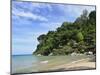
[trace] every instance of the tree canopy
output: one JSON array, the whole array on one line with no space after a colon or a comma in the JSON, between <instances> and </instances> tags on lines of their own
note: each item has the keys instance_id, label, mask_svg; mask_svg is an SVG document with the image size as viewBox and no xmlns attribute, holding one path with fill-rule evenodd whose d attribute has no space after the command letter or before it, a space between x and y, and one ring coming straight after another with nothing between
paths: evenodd
<instances>
[{"instance_id":1,"label":"tree canopy","mask_svg":"<svg viewBox=\"0 0 100 75\"><path fill-rule=\"evenodd\" d=\"M36 55L38 54L45 55L50 55L52 52L52 55L67 55L73 53L71 52L84 53L90 51L94 53L95 54L96 52L95 51L96 47L95 49L96 43L96 11L91 11L89 14L89 16L87 10L84 10L82 14L82 15L75 20L76 21L72 23L68 22L63 22L60 28L59 26L56 30L57 31L48 31L48 32L45 36L45 34L40 35L37 39L38 39L39 43L37 46L37 48L35 52L32 53Z\"/></svg>"}]
</instances>

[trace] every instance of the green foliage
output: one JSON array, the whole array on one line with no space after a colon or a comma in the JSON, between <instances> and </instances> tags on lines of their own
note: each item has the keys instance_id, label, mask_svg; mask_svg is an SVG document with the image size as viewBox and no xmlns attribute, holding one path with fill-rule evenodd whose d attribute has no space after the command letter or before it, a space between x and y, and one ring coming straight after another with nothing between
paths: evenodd
<instances>
[{"instance_id":1,"label":"green foliage","mask_svg":"<svg viewBox=\"0 0 100 75\"><path fill-rule=\"evenodd\" d=\"M84 38L82 33L80 32L78 32L76 36L76 39L78 42L83 41Z\"/></svg>"},{"instance_id":2,"label":"green foliage","mask_svg":"<svg viewBox=\"0 0 100 75\"><path fill-rule=\"evenodd\" d=\"M89 20L91 24L96 24L96 11L92 11L89 15Z\"/></svg>"},{"instance_id":3,"label":"green foliage","mask_svg":"<svg viewBox=\"0 0 100 75\"><path fill-rule=\"evenodd\" d=\"M46 35L42 34L44 35L41 35L37 38L40 43L43 42L43 41L46 37Z\"/></svg>"},{"instance_id":4,"label":"green foliage","mask_svg":"<svg viewBox=\"0 0 100 75\"><path fill-rule=\"evenodd\" d=\"M82 15L76 19L77 20L73 23L66 22L62 23L61 27L59 27L55 30L57 31L49 31L45 36L44 34L40 35L37 39L38 39L39 43L37 46L37 48L35 52L32 54L50 55L52 52L52 55L66 55L70 54L74 52L79 53L84 53L90 51L92 51L95 55L96 51L95 53L96 39L96 11L94 11L90 12L89 17L88 14L87 10L84 10Z\"/></svg>"}]
</instances>

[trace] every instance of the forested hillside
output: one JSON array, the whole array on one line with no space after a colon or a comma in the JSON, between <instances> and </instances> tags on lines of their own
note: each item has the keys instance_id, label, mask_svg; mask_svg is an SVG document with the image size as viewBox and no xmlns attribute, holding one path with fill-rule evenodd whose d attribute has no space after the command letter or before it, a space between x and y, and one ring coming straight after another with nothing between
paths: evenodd
<instances>
[{"instance_id":1,"label":"forested hillside","mask_svg":"<svg viewBox=\"0 0 100 75\"><path fill-rule=\"evenodd\" d=\"M59 26L56 30L57 31L48 31L48 33L47 34L43 34L41 35L37 38L39 42L39 45L38 43L37 48L35 52L33 52L33 54L38 55L38 54L47 56L50 55L67 55L73 53L73 52L78 53L83 53L91 51L94 55L96 52L96 11L92 11L89 13L88 14L87 10L84 10L82 14L83 15L79 15L81 16L77 18L73 23L69 22L63 22L60 28ZM68 16L70 16L69 14Z\"/></svg>"}]
</instances>

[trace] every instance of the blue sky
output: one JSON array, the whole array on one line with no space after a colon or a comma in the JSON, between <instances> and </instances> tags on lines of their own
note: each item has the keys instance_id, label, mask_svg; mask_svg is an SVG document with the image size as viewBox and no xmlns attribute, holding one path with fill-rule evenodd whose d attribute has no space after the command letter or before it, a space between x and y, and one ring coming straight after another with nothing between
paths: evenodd
<instances>
[{"instance_id":1,"label":"blue sky","mask_svg":"<svg viewBox=\"0 0 100 75\"><path fill-rule=\"evenodd\" d=\"M13 55L24 54L32 54L33 50L34 52L38 43L37 38L37 37L42 34L46 34L49 30L56 30L56 28L61 26L62 23L66 21L70 22L74 22L77 17L79 17L84 9L87 9L88 11L89 12L96 9L95 8L94 6L88 6L72 5L59 4L55 4L39 3L25 2L21 2L13 1L12 4L12 53Z\"/></svg>"}]
</instances>

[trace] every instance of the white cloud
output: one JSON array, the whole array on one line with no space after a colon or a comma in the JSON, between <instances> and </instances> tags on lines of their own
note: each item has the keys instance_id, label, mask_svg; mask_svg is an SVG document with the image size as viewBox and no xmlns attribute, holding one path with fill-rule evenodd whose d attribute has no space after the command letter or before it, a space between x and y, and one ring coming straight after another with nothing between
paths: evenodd
<instances>
[{"instance_id":1,"label":"white cloud","mask_svg":"<svg viewBox=\"0 0 100 75\"><path fill-rule=\"evenodd\" d=\"M38 8L44 8L42 9L46 8L50 11L54 10L53 9L51 5L47 3L32 3L33 7L37 9Z\"/></svg>"},{"instance_id":2,"label":"white cloud","mask_svg":"<svg viewBox=\"0 0 100 75\"><path fill-rule=\"evenodd\" d=\"M49 20L45 17L41 15L34 14L33 12L29 11L26 12L22 9L24 8L17 8L17 7L13 5L12 12L13 15L18 16L30 18L34 20L44 21L48 21ZM34 7L33 8L34 10Z\"/></svg>"},{"instance_id":3,"label":"white cloud","mask_svg":"<svg viewBox=\"0 0 100 75\"><path fill-rule=\"evenodd\" d=\"M89 13L94 10L95 10L95 6L91 6L83 5L67 5L59 4L61 5L57 5L57 9L58 7L60 11L61 10L64 14L66 19L66 16L76 17L76 18L80 16L82 13L84 9L85 11L85 8L88 12Z\"/></svg>"},{"instance_id":4,"label":"white cloud","mask_svg":"<svg viewBox=\"0 0 100 75\"><path fill-rule=\"evenodd\" d=\"M14 15L24 17L30 18L34 20L44 21L48 21L48 19L42 16L34 14L30 12L21 12L17 13L13 12Z\"/></svg>"}]
</instances>

